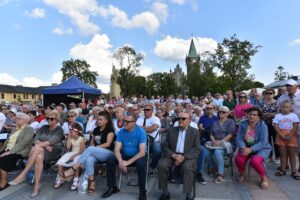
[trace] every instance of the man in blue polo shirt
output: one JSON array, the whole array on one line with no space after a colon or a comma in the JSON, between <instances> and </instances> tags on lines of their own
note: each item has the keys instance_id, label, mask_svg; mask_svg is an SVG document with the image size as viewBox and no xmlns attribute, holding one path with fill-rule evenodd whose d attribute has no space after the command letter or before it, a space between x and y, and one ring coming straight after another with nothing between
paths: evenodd
<instances>
[{"instance_id":1,"label":"man in blue polo shirt","mask_svg":"<svg viewBox=\"0 0 300 200\"><path fill-rule=\"evenodd\" d=\"M203 146L206 142L210 140L210 130L214 122L218 120L218 118L213 114L214 108L212 104L208 104L205 108L204 110L204 114L201 117L198 124L200 133L201 133L200 140L200 152L197 164L197 179L200 184L207 184L207 183L203 177L202 175L204 171L205 162L206 156L207 158L208 153L207 149Z\"/></svg>"},{"instance_id":2,"label":"man in blue polo shirt","mask_svg":"<svg viewBox=\"0 0 300 200\"><path fill-rule=\"evenodd\" d=\"M119 131L116 140L114 152L116 154L108 158L106 163L107 169L107 180L108 190L100 197L106 198L119 191L116 185L116 178L115 173L117 164L122 172L127 172L127 167L132 164L135 163L137 171L139 183L139 189L140 191L139 200L146 200L146 191L145 187L146 181L146 162L145 157L146 153L146 144L147 138L144 129L136 125L136 116L130 114L125 117L124 124L125 122L124 128Z\"/></svg>"}]
</instances>

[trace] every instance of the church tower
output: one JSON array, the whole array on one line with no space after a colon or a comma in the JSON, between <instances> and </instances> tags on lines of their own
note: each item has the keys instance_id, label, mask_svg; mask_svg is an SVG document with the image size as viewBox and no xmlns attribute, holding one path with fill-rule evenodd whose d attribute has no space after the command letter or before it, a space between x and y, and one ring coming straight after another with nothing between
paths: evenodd
<instances>
[{"instance_id":1,"label":"church tower","mask_svg":"<svg viewBox=\"0 0 300 200\"><path fill-rule=\"evenodd\" d=\"M193 38L192 38L188 54L186 57L187 74L188 77L190 73L199 73L200 75L200 57L198 53L197 52L194 42Z\"/></svg>"}]
</instances>

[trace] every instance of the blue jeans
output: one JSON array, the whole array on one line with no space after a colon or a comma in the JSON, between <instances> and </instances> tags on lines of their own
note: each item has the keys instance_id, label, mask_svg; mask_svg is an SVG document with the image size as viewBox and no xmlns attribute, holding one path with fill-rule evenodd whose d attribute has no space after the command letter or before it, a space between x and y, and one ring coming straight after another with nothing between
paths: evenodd
<instances>
[{"instance_id":1,"label":"blue jeans","mask_svg":"<svg viewBox=\"0 0 300 200\"><path fill-rule=\"evenodd\" d=\"M224 173L224 154L225 150L223 149L217 149L213 150L208 150L209 154L208 155L208 162L210 167L214 167L216 165L217 170L218 174L219 174L223 175ZM214 160L213 158L214 156Z\"/></svg>"},{"instance_id":2,"label":"blue jeans","mask_svg":"<svg viewBox=\"0 0 300 200\"><path fill-rule=\"evenodd\" d=\"M94 174L94 163L98 161L106 161L108 157L114 155L113 152L107 149L100 147L89 146L84 152L83 152L78 161L81 165L85 167L85 173L89 176L93 176Z\"/></svg>"},{"instance_id":3,"label":"blue jeans","mask_svg":"<svg viewBox=\"0 0 300 200\"><path fill-rule=\"evenodd\" d=\"M200 152L197 163L197 170L199 173L203 173L205 165L205 159L206 159L208 155L208 151L204 146L200 145Z\"/></svg>"},{"instance_id":4,"label":"blue jeans","mask_svg":"<svg viewBox=\"0 0 300 200\"><path fill-rule=\"evenodd\" d=\"M152 169L156 168L157 165L159 161L161 153L161 146L160 142L154 142L150 150L150 151L152 154L152 161L150 165L150 166Z\"/></svg>"}]
</instances>

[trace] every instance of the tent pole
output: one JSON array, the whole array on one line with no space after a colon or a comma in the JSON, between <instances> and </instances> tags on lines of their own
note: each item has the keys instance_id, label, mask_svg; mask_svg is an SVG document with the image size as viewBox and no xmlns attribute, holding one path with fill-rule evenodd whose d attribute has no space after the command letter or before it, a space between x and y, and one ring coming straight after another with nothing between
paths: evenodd
<instances>
[{"instance_id":1,"label":"tent pole","mask_svg":"<svg viewBox=\"0 0 300 200\"><path fill-rule=\"evenodd\" d=\"M84 90L82 93L82 102L84 102Z\"/></svg>"}]
</instances>

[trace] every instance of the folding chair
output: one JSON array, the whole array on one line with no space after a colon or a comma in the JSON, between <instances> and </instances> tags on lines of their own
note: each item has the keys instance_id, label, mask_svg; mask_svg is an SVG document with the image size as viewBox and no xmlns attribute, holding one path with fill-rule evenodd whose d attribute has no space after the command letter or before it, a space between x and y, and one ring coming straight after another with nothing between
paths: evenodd
<instances>
[{"instance_id":1,"label":"folding chair","mask_svg":"<svg viewBox=\"0 0 300 200\"><path fill-rule=\"evenodd\" d=\"M147 191L148 183L148 176L150 155L150 148L149 141L151 140L148 138L152 136L147 135L146 152L146 180L145 187L147 188L145 188ZM137 180L137 178L128 178L128 173L126 173L126 180L130 180L131 181L126 184L129 186L138 186L138 182L137 184L132 184L131 180ZM119 184L118 188L121 189L121 185L123 176L123 171L121 170L119 178ZM128 165L128 169L130 167L135 167L135 163L134 163L129 166Z\"/></svg>"}]
</instances>

